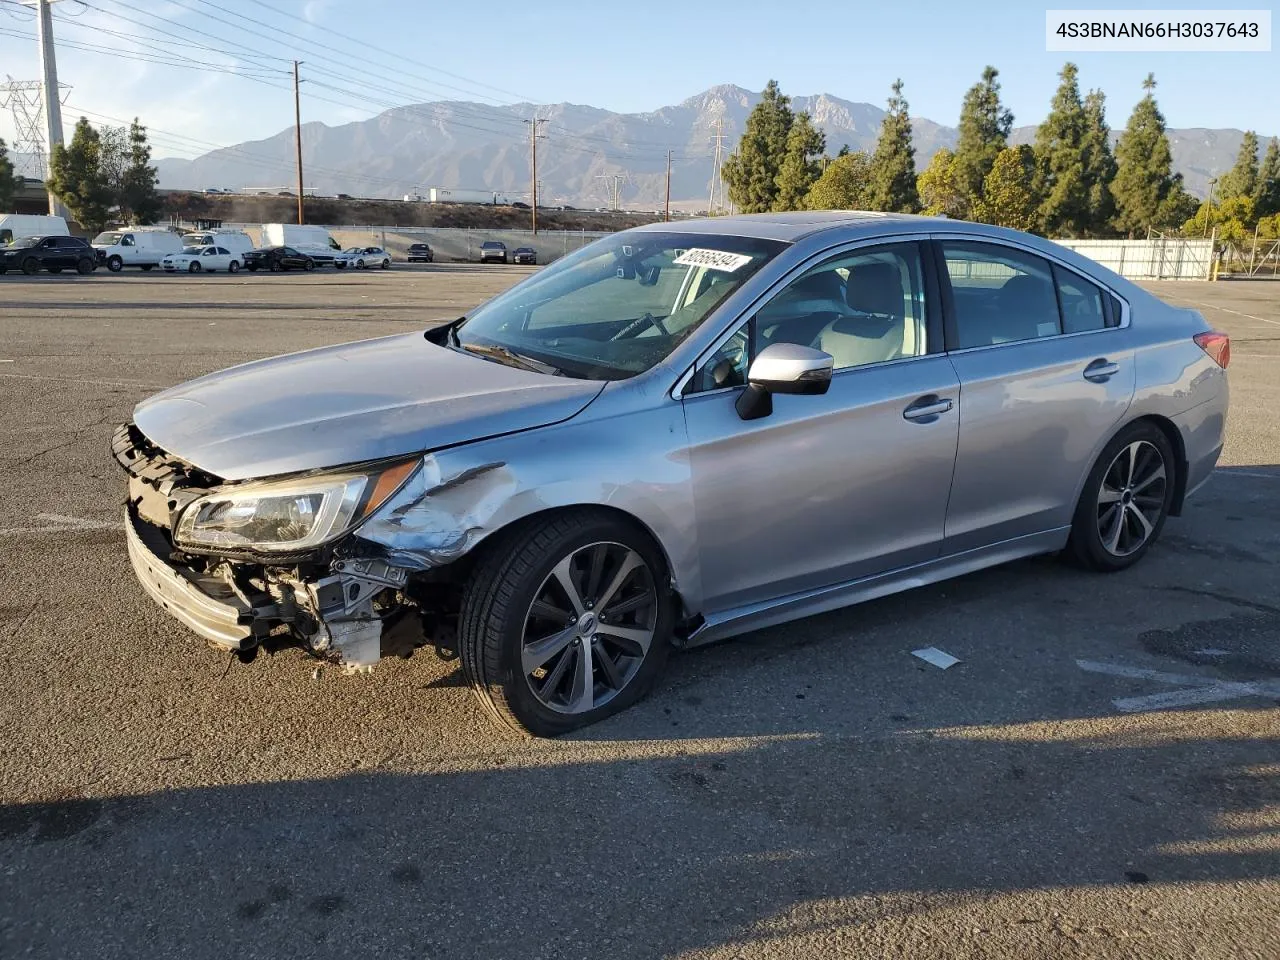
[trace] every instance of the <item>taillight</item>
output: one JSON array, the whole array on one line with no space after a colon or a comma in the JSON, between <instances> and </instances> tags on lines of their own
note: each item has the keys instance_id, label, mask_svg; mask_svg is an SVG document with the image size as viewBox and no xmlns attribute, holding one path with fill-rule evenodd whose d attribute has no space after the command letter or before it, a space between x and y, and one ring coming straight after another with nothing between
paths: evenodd
<instances>
[{"instance_id":1,"label":"taillight","mask_svg":"<svg viewBox=\"0 0 1280 960\"><path fill-rule=\"evenodd\" d=\"M1222 368L1227 368L1230 360L1230 339L1228 335L1218 332L1210 331L1195 335L1193 339L1204 351L1216 363Z\"/></svg>"}]
</instances>

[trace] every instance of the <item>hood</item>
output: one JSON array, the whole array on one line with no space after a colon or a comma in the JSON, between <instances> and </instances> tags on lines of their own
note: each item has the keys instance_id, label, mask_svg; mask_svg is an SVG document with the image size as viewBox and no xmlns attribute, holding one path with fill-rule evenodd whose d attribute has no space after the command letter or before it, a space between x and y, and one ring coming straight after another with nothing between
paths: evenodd
<instances>
[{"instance_id":1,"label":"hood","mask_svg":"<svg viewBox=\"0 0 1280 960\"><path fill-rule=\"evenodd\" d=\"M420 332L328 347L241 365L170 388L138 404L133 421L152 442L169 453L225 480L242 480L417 453L555 423L575 416L603 390L604 382L567 379L526 371L432 344Z\"/></svg>"}]
</instances>

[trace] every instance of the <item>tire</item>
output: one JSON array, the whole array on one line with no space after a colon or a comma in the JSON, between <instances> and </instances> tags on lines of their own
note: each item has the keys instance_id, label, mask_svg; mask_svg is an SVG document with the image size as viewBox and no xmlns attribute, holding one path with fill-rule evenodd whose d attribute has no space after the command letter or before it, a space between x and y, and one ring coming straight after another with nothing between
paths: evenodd
<instances>
[{"instance_id":1,"label":"tire","mask_svg":"<svg viewBox=\"0 0 1280 960\"><path fill-rule=\"evenodd\" d=\"M309 259L304 262L304 269L309 272L314 270L316 266L315 261Z\"/></svg>"},{"instance_id":2,"label":"tire","mask_svg":"<svg viewBox=\"0 0 1280 960\"><path fill-rule=\"evenodd\" d=\"M360 259L355 262L354 266L358 269L364 269L366 265L364 260Z\"/></svg>"},{"instance_id":3,"label":"tire","mask_svg":"<svg viewBox=\"0 0 1280 960\"><path fill-rule=\"evenodd\" d=\"M255 272L259 269L258 264L252 263L247 265L247 269L251 272Z\"/></svg>"},{"instance_id":4,"label":"tire","mask_svg":"<svg viewBox=\"0 0 1280 960\"><path fill-rule=\"evenodd\" d=\"M662 553L644 532L624 521L595 511L585 510L546 516L521 526L489 548L465 587L458 629L458 646L464 677L491 714L517 731L538 736L553 736L594 723L629 707L651 690L667 659L676 613L676 600L668 588L668 574ZM562 617L570 617L558 604L568 609L567 596L552 571L568 559L586 565L601 548L613 559L604 565L595 592L604 592L623 556L640 562L625 578L601 613L612 608L621 594L648 598L636 609L620 613L623 628L650 635L647 648L628 640L629 654L609 636L588 605L580 620L552 619L545 621L533 611L536 599L559 596L565 599L538 605ZM521 660L528 651L525 629L531 623L533 630L568 637L528 675ZM590 708L572 707L574 674L586 649L591 650L592 675ZM579 565L577 577L585 592L589 588L589 571ZM533 689L538 678L543 681L542 696ZM549 705L562 694L564 701L558 708ZM604 671L602 653L613 667ZM609 675L622 685L611 686ZM590 635L573 632L585 628Z\"/></svg>"},{"instance_id":5,"label":"tire","mask_svg":"<svg viewBox=\"0 0 1280 960\"><path fill-rule=\"evenodd\" d=\"M385 259L381 262L380 267L381 269L386 270L390 269L391 263L389 259Z\"/></svg>"},{"instance_id":6,"label":"tire","mask_svg":"<svg viewBox=\"0 0 1280 960\"><path fill-rule=\"evenodd\" d=\"M231 260L228 265L228 272L232 274L236 273L241 268L238 262L234 260Z\"/></svg>"},{"instance_id":7,"label":"tire","mask_svg":"<svg viewBox=\"0 0 1280 960\"><path fill-rule=\"evenodd\" d=\"M106 264L109 270L116 273L120 272L123 267L123 259L118 255L113 255L107 258Z\"/></svg>"},{"instance_id":8,"label":"tire","mask_svg":"<svg viewBox=\"0 0 1280 960\"><path fill-rule=\"evenodd\" d=\"M61 274L64 268L60 267L50 267L46 270L51 274Z\"/></svg>"},{"instance_id":9,"label":"tire","mask_svg":"<svg viewBox=\"0 0 1280 960\"><path fill-rule=\"evenodd\" d=\"M1172 446L1163 431L1149 421L1139 421L1120 431L1100 454L1084 485L1074 516L1066 553L1068 558L1089 569L1101 572L1116 572L1135 565L1160 536L1175 495L1179 467Z\"/></svg>"},{"instance_id":10,"label":"tire","mask_svg":"<svg viewBox=\"0 0 1280 960\"><path fill-rule=\"evenodd\" d=\"M282 272L284 268L283 264L277 260L272 260L270 266L270 270L273 272Z\"/></svg>"},{"instance_id":11,"label":"tire","mask_svg":"<svg viewBox=\"0 0 1280 960\"><path fill-rule=\"evenodd\" d=\"M30 276L37 274L40 268L39 261L34 257L27 257L22 263L21 267L22 271L25 275Z\"/></svg>"},{"instance_id":12,"label":"tire","mask_svg":"<svg viewBox=\"0 0 1280 960\"><path fill-rule=\"evenodd\" d=\"M86 275L93 272L96 265L94 261L87 257L83 257L77 263L77 272L82 275Z\"/></svg>"},{"instance_id":13,"label":"tire","mask_svg":"<svg viewBox=\"0 0 1280 960\"><path fill-rule=\"evenodd\" d=\"M148 272L152 270L154 265L142 265L140 269L144 272Z\"/></svg>"},{"instance_id":14,"label":"tire","mask_svg":"<svg viewBox=\"0 0 1280 960\"><path fill-rule=\"evenodd\" d=\"M188 269L188 273L197 273L202 272L202 265L198 261L194 261L189 264Z\"/></svg>"}]
</instances>

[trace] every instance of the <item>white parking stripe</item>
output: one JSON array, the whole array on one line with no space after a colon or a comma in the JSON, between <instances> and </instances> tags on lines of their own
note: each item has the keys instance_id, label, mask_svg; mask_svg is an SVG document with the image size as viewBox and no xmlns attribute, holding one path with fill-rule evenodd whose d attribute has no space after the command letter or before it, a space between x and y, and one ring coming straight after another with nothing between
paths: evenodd
<instances>
[{"instance_id":1,"label":"white parking stripe","mask_svg":"<svg viewBox=\"0 0 1280 960\"><path fill-rule=\"evenodd\" d=\"M116 380L103 380L49 376L0 373L0 378L39 381L76 383L92 385L121 386L132 386L150 389L160 389L165 385L138 381Z\"/></svg>"},{"instance_id":2,"label":"white parking stripe","mask_svg":"<svg viewBox=\"0 0 1280 960\"><path fill-rule=\"evenodd\" d=\"M1131 679L1149 680L1188 688L1143 696L1116 698L1111 701L1116 710L1127 713L1183 707L1253 696L1280 697L1280 683L1224 681L1199 676L1169 673L1152 669L1087 660L1076 660L1077 666L1086 671Z\"/></svg>"},{"instance_id":3,"label":"white parking stripe","mask_svg":"<svg viewBox=\"0 0 1280 960\"><path fill-rule=\"evenodd\" d=\"M1170 299L1180 299L1187 303L1194 304L1203 308L1218 310L1230 314L1274 325L1280 326L1280 320L1275 320L1248 314L1228 308L1216 305L1188 299L1183 297L1171 296Z\"/></svg>"},{"instance_id":4,"label":"white parking stripe","mask_svg":"<svg viewBox=\"0 0 1280 960\"><path fill-rule=\"evenodd\" d=\"M0 536L43 535L65 533L79 533L97 530L123 530L122 521L115 520L110 521L86 519L54 514L40 513L33 519L44 522L42 526L0 528Z\"/></svg>"}]
</instances>

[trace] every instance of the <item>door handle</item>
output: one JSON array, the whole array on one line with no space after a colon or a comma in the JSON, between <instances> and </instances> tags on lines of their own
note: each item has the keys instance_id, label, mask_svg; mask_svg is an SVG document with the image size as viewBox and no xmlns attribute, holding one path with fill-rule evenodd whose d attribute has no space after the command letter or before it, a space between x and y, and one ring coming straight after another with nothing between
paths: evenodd
<instances>
[{"instance_id":1,"label":"door handle","mask_svg":"<svg viewBox=\"0 0 1280 960\"><path fill-rule=\"evenodd\" d=\"M1092 382L1100 383L1105 382L1119 372L1119 365L1104 358L1093 360L1086 368L1083 373L1084 378Z\"/></svg>"},{"instance_id":2,"label":"door handle","mask_svg":"<svg viewBox=\"0 0 1280 960\"><path fill-rule=\"evenodd\" d=\"M950 399L940 398L935 395L929 395L920 398L907 407L903 412L904 419L911 421L931 421L941 414L948 412L952 409L953 403Z\"/></svg>"}]
</instances>

